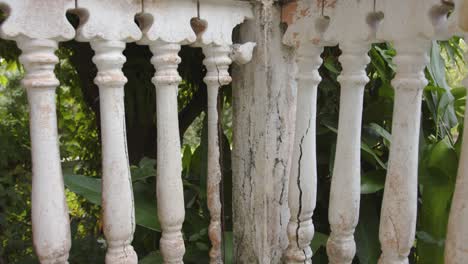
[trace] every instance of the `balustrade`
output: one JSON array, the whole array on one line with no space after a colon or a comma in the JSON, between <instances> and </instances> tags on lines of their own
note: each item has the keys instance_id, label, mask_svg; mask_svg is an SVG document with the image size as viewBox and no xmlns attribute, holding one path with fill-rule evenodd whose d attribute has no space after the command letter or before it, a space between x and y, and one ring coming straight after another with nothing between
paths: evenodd
<instances>
[{"instance_id":1,"label":"balustrade","mask_svg":"<svg viewBox=\"0 0 468 264\"><path fill-rule=\"evenodd\" d=\"M138 257L131 245L136 222L126 137L124 89L127 79L121 70L127 58L122 54L128 42L136 42L141 45L148 45L153 55L151 61L156 71L152 81L156 87L157 139L157 203L162 232L160 249L165 263L183 263L185 248L182 227L185 216L181 153L178 122L177 91L182 79L177 71L181 60L178 54L182 45L201 47L205 55L208 128L207 194L210 216L209 235L211 243L210 264L223 263L222 205L221 200L222 169L220 165L218 95L220 88L232 82L228 67L234 62L241 64L251 61L254 44L232 44L232 32L235 27L253 16L252 5L244 1L225 0L221 1L117 0L0 0L8 16L0 28L2 38L15 40L23 53L20 58L25 70L23 85L27 91L30 110L31 149L33 166L32 199L32 218L34 247L41 263L67 263L71 243L68 211L65 196L58 142L55 90L59 83L54 74L54 67L59 61L55 53L59 43L73 39L90 43L95 53L93 60L99 70L95 82L99 86L102 141L102 214L107 245L106 263L138 263ZM321 54L324 47L338 45L342 52L339 59L343 69L338 79L341 89L337 145L331 185L329 216L331 232L327 245L330 263L351 264L356 252L354 231L359 221L361 128L364 89L369 79L366 72L371 44L385 41L392 42L397 53L395 58L396 74L392 84L396 93L392 124L392 141L380 220L381 264L408 263L408 256L414 243L416 225L418 185L417 176L422 92L427 83L424 72L429 59L428 54L432 40L468 33L468 24L465 18L467 1L455 1L455 10L447 23L447 10L439 0L323 1L301 0L294 9L294 17L285 34L283 42L294 49L297 93L295 132L289 175L288 201L290 217L287 229L289 244L284 253L286 263L312 263L312 251L310 244L314 236L314 225L312 218L316 204L317 183L316 124L317 89L321 81L319 68L322 64ZM456 189L453 200L446 242L446 264L460 264L468 261L468 227L468 164L467 160L468 144L466 140L463 144ZM79 14L81 23L75 31L65 17L69 11ZM204 27L194 29L190 26L194 18Z\"/></svg>"}]
</instances>

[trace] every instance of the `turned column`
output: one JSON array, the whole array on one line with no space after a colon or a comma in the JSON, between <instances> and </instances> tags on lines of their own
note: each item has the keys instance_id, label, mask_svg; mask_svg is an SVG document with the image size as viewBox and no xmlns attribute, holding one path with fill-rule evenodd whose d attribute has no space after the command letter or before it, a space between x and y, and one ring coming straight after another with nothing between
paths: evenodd
<instances>
[{"instance_id":1,"label":"turned column","mask_svg":"<svg viewBox=\"0 0 468 264\"><path fill-rule=\"evenodd\" d=\"M59 42L72 39L75 34L73 27L69 24L66 18L66 11L74 6L74 2L70 0L51 0L49 6L36 0L1 0L2 7L6 6L9 12L5 12L8 16L0 28L1 38L15 40L22 52L19 60L24 65L25 74L22 84L27 91L30 113L30 126L32 165L32 185L31 210L33 239L34 249L41 264L67 264L71 245L71 239L68 210L63 182L57 125L56 104L56 88L60 84L54 73L54 69L59 60L55 54Z\"/></svg>"},{"instance_id":2,"label":"turned column","mask_svg":"<svg viewBox=\"0 0 468 264\"><path fill-rule=\"evenodd\" d=\"M232 32L236 25L240 24L247 18L252 16L252 11L249 3L223 3L215 1L200 1L198 17L205 23L205 28L195 28L197 36L197 41L196 46L202 46L205 57L204 64L207 70L204 81L207 85L208 101L207 99L208 137L207 186L207 201L210 214L209 236L211 244L210 257L210 264L220 264L224 262L223 255L223 242L221 193L222 171L220 164L218 105L218 94L220 87L230 84L232 80L228 71L233 59L240 63L246 63L250 61L252 57L252 51L255 44L251 43L243 45L233 45L232 40Z\"/></svg>"},{"instance_id":3,"label":"turned column","mask_svg":"<svg viewBox=\"0 0 468 264\"><path fill-rule=\"evenodd\" d=\"M329 218L331 233L327 245L327 250L330 263L351 263L356 253L356 245L354 239L354 231L357 225L359 219L360 187L361 168L360 163L361 141L361 127L363 104L364 87L369 80L366 73L366 67L370 60L367 54L370 47L368 44L360 43L342 43L340 46L342 54L339 59L344 69L338 79L341 85L340 106L338 132L337 144L334 167L330 191Z\"/></svg>"},{"instance_id":4,"label":"turned column","mask_svg":"<svg viewBox=\"0 0 468 264\"><path fill-rule=\"evenodd\" d=\"M446 264L464 264L468 259L468 229L467 225L468 221L468 139L468 109L466 107L464 123L463 139L455 189L453 196L449 218L445 246L445 257L444 259ZM468 40L466 33L468 32L468 20L466 14L468 7L468 1L464 0L457 0L455 3L455 9L450 18L453 29L452 33L457 32L465 35L465 40ZM468 89L468 77L462 82ZM468 61L468 53L465 53L465 62Z\"/></svg>"},{"instance_id":5,"label":"turned column","mask_svg":"<svg viewBox=\"0 0 468 264\"><path fill-rule=\"evenodd\" d=\"M431 42L426 40L413 39L410 41L394 42L397 54L394 60L397 67L395 78L392 82L395 92L394 111L392 125L392 140L381 215L380 230L380 239L382 247L382 253L379 263L384 264L400 264L408 263L408 256L414 242L417 216L418 174L418 161L422 92L427 83L424 70L429 61L428 53Z\"/></svg>"},{"instance_id":6,"label":"turned column","mask_svg":"<svg viewBox=\"0 0 468 264\"><path fill-rule=\"evenodd\" d=\"M339 57L342 67L342 71L338 78L341 87L338 132L335 158L330 191L329 211L328 213L331 232L327 245L328 261L333 264L351 264L356 253L356 244L354 238L354 232L359 220L359 215L361 188L361 132L364 89L369 79L366 72L366 68L370 60L367 54L370 48L370 44L375 38L375 32L380 20L373 9L374 4L373 0L364 0L360 1L337 1L335 10L329 14L330 20L330 25L324 35L325 41L338 44L343 54Z\"/></svg>"},{"instance_id":7,"label":"turned column","mask_svg":"<svg viewBox=\"0 0 468 264\"><path fill-rule=\"evenodd\" d=\"M284 36L283 43L295 48L295 64L297 68L295 74L297 89L297 98L294 140L289 179L288 202L290 217L287 227L287 234L289 243L284 254L285 263L292 264L307 263L311 264L313 254L310 244L314 236L314 226L312 218L316 205L317 185L316 129L317 93L318 86L321 81L318 69L322 64L321 54L325 45L324 35L329 25L329 20L324 15L330 11L328 6L317 7L316 3L300 1L297 6L296 12L292 22Z\"/></svg>"},{"instance_id":8,"label":"turned column","mask_svg":"<svg viewBox=\"0 0 468 264\"><path fill-rule=\"evenodd\" d=\"M162 230L162 236L160 242L161 253L164 259L164 263L183 263L183 258L185 251L184 241L181 230L185 215L185 208L183 192L183 185L181 176L182 168L179 131L177 99L178 85L182 80L177 70L178 64L182 61L178 54L181 47L179 44L157 41L150 44L150 48L154 55L151 61L155 67L156 73L153 82L156 86L157 126L157 198L158 214Z\"/></svg>"},{"instance_id":9,"label":"turned column","mask_svg":"<svg viewBox=\"0 0 468 264\"><path fill-rule=\"evenodd\" d=\"M102 182L102 207L104 231L108 246L106 257L106 263L130 263L134 264L138 263L138 258L131 244L135 227L135 212L133 198L133 194L127 148L124 97L124 85L128 81L121 70L126 59L122 54L126 44L121 41L92 41L91 45L95 53L93 60L99 70L95 82L99 87L100 108L101 116L102 150L102 163L103 169Z\"/></svg>"},{"instance_id":10,"label":"turned column","mask_svg":"<svg viewBox=\"0 0 468 264\"><path fill-rule=\"evenodd\" d=\"M209 236L212 246L210 252L210 263L213 264L223 263L222 248L222 226L221 190L220 188L222 175L220 164L219 134L218 109L218 92L221 86L229 84L232 80L228 71L229 67L232 62L229 56L232 47L226 45L222 46L212 45L202 47L206 58L203 62L207 69L207 74L203 81L207 84L208 100L208 142L207 197L208 207L210 214Z\"/></svg>"},{"instance_id":11,"label":"turned column","mask_svg":"<svg viewBox=\"0 0 468 264\"><path fill-rule=\"evenodd\" d=\"M377 32L377 39L381 40L392 41L397 53L393 60L396 65L396 74L392 84L395 91L392 127L392 137L381 213L379 234L382 250L382 254L379 261L380 264L407 264L410 251L414 244L417 217L418 193L418 162L422 96L423 90L427 83L425 76L425 68L429 62L428 54L430 50L432 40L436 38L436 31L444 25L446 14L442 12L434 12L435 8L440 7L441 3L439 0L416 0L412 1L400 0L377 2L376 9L383 12L385 17ZM405 26L395 27L396 24Z\"/></svg>"},{"instance_id":12,"label":"turned column","mask_svg":"<svg viewBox=\"0 0 468 264\"><path fill-rule=\"evenodd\" d=\"M312 221L312 217L316 204L317 179L316 156L316 111L317 91L318 85L321 80L318 70L322 63L321 55L323 48L313 45L306 45L300 47L296 52L296 60L298 71L296 78L297 82L297 102L296 125L293 155L289 183L289 195L288 202L290 210L290 219L287 228L287 232L289 240L289 245L286 251L286 263L290 264L301 263L311 263L312 252L310 244L314 235L314 226Z\"/></svg>"},{"instance_id":13,"label":"turned column","mask_svg":"<svg viewBox=\"0 0 468 264\"><path fill-rule=\"evenodd\" d=\"M463 140L455 189L452 202L448 224L445 248L445 264L462 264L468 261L468 180L468 108L466 108L464 124ZM455 2L455 10L451 17L454 31L465 35L465 40L468 40L466 33L468 32L468 20L465 13L468 9L468 1L464 0L459 0ZM468 89L468 78L465 78L463 83ZM468 61L468 53L465 53L465 61Z\"/></svg>"},{"instance_id":14,"label":"turned column","mask_svg":"<svg viewBox=\"0 0 468 264\"><path fill-rule=\"evenodd\" d=\"M30 110L30 128L33 171L32 190L32 219L34 248L42 264L67 263L71 244L68 210L65 198L58 139L56 108L56 95L55 91L59 83L54 73L55 66L59 61L54 53L58 47L57 42L52 40L34 40L25 38L16 42L23 53L20 57L20 61L24 66L26 74L22 82L27 91Z\"/></svg>"},{"instance_id":15,"label":"turned column","mask_svg":"<svg viewBox=\"0 0 468 264\"><path fill-rule=\"evenodd\" d=\"M122 70L126 58L123 54L127 42L133 42L138 40L142 37L142 33L134 21L134 16L141 11L141 4L124 0L79 0L77 4L77 12L82 22L77 31L77 41L89 41L95 53L93 61L97 68L98 72L94 81L99 88L99 96L101 123L102 157L102 206L103 230L107 244L107 252L105 260L106 264L136 264L138 260L137 254L131 245L136 225L133 193L128 154L125 116L124 93L124 86L128 82Z\"/></svg>"},{"instance_id":16,"label":"turned column","mask_svg":"<svg viewBox=\"0 0 468 264\"><path fill-rule=\"evenodd\" d=\"M462 264L468 262L468 229L467 225L468 221L468 108L466 108L464 124L464 135L459 163L458 173L455 190L453 197L449 219L445 247L445 264ZM465 87L468 87L468 79L464 79L464 83ZM465 54L465 61L468 61L468 54Z\"/></svg>"},{"instance_id":17,"label":"turned column","mask_svg":"<svg viewBox=\"0 0 468 264\"><path fill-rule=\"evenodd\" d=\"M157 187L156 192L157 198L158 216L162 231L162 236L160 240L160 250L165 264L182 264L185 248L182 230L185 214L185 208L182 177L182 165L181 148L178 117L178 102L177 97L178 87L182 79L177 70L181 60L178 54L182 45L192 43L197 39L190 23L191 19L197 16L197 5L195 1L183 1L163 0L159 1L149 0L143 0L143 16L138 17L143 28L143 38L138 44L149 45L153 55L151 61L156 71L152 80L156 88L157 150Z\"/></svg>"}]
</instances>

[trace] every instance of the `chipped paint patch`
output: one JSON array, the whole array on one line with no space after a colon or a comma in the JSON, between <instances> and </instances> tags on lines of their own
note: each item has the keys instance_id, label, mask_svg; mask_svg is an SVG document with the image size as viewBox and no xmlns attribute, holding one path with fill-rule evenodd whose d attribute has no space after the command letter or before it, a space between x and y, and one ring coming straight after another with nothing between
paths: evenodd
<instances>
[{"instance_id":1,"label":"chipped paint patch","mask_svg":"<svg viewBox=\"0 0 468 264\"><path fill-rule=\"evenodd\" d=\"M289 25L293 24L296 19L295 17L296 11L297 13L298 6L297 2L290 2L282 7L281 14L281 22L286 24Z\"/></svg>"},{"instance_id":2,"label":"chipped paint patch","mask_svg":"<svg viewBox=\"0 0 468 264\"><path fill-rule=\"evenodd\" d=\"M330 8L334 9L336 6L337 0L316 0L316 7L319 8Z\"/></svg>"}]
</instances>

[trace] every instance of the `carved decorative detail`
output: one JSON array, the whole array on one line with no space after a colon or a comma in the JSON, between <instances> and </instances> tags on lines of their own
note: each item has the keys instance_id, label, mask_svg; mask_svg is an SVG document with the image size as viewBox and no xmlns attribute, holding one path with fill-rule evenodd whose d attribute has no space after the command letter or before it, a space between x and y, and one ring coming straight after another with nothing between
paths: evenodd
<instances>
[{"instance_id":1,"label":"carved decorative detail","mask_svg":"<svg viewBox=\"0 0 468 264\"><path fill-rule=\"evenodd\" d=\"M385 17L377 32L377 39L391 41L397 40L421 38L426 39L433 39L436 32L434 16L441 17L441 14L431 14L432 9L441 5L441 0L417 0L413 1L399 0L394 0L390 1L376 1L376 10L383 12ZM396 27L394 23L399 23L396 25L403 25Z\"/></svg>"},{"instance_id":2,"label":"carved decorative detail","mask_svg":"<svg viewBox=\"0 0 468 264\"><path fill-rule=\"evenodd\" d=\"M78 12L84 22L78 29L77 36L78 41L90 41L92 49L96 52L93 61L99 70L94 82L99 86L101 120L103 173L102 196L104 231L108 246L105 263L120 264L137 264L138 256L131 245L135 228L135 212L126 136L124 96L124 85L128 82L122 71L123 64L127 61L123 53L126 46L126 42L135 41L141 38L142 34L138 27L134 22L134 18L137 12L141 11L141 4L130 2L126 0L106 0L102 1L86 0L79 0L78 5Z\"/></svg>"},{"instance_id":3,"label":"carved decorative detail","mask_svg":"<svg viewBox=\"0 0 468 264\"><path fill-rule=\"evenodd\" d=\"M297 50L296 60L298 68L297 83L297 101L296 128L292 161L289 184L289 206L291 215L287 230L289 241L289 245L286 251L286 263L311 263L312 252L310 244L314 235L314 226L312 221L312 217L316 204L317 173L316 162L316 111L317 91L318 85L321 80L318 70L322 63L321 55L323 48L314 45L304 46Z\"/></svg>"},{"instance_id":4,"label":"carved decorative detail","mask_svg":"<svg viewBox=\"0 0 468 264\"><path fill-rule=\"evenodd\" d=\"M0 4L7 5L8 18L1 26L0 32L3 36L11 39L15 39L21 37L27 37L31 39L52 39L58 41L63 41L72 39L75 35L75 31L71 24L67 21L66 14L67 10L75 8L75 0L0 0Z\"/></svg>"},{"instance_id":5,"label":"carved decorative detail","mask_svg":"<svg viewBox=\"0 0 468 264\"><path fill-rule=\"evenodd\" d=\"M125 42L133 42L141 39L142 34L138 26L134 21L136 14L141 12L142 8L142 4L138 1L132 0L101 0L97 1L93 0L80 0L76 2L79 14L85 22L77 29L77 38L79 41L102 40L107 40L112 41L117 40Z\"/></svg>"},{"instance_id":6,"label":"carved decorative detail","mask_svg":"<svg viewBox=\"0 0 468 264\"><path fill-rule=\"evenodd\" d=\"M232 50L230 54L230 58L239 65L242 65L248 63L252 60L254 48L256 47L256 43L250 42L248 42L244 44L236 44L232 45Z\"/></svg>"},{"instance_id":7,"label":"carved decorative detail","mask_svg":"<svg viewBox=\"0 0 468 264\"><path fill-rule=\"evenodd\" d=\"M144 38L142 43L150 43L158 41L169 43L189 44L195 42L196 36L191 26L190 19L197 17L197 5L196 1L185 1L163 0L143 0L143 12L139 19L144 33Z\"/></svg>"},{"instance_id":8,"label":"carved decorative detail","mask_svg":"<svg viewBox=\"0 0 468 264\"><path fill-rule=\"evenodd\" d=\"M231 52L230 46L220 46L211 45L202 47L206 58L203 62L207 69L207 73L204 80L207 85L208 97L208 157L207 190L207 196L208 208L210 212L210 216L209 235L212 246L210 253L210 264L216 264L223 263L221 248L222 250L222 208L220 196L221 192L220 186L222 174L219 159L220 159L218 121L218 91L221 86L229 84L232 80L228 71L229 67L232 62L229 56Z\"/></svg>"},{"instance_id":9,"label":"carved decorative detail","mask_svg":"<svg viewBox=\"0 0 468 264\"><path fill-rule=\"evenodd\" d=\"M208 45L212 44L220 46L232 45L232 32L235 26L241 23L246 19L253 18L253 13L251 4L246 2L236 1L202 0L200 3L200 19L206 22L206 27L200 36L200 42L204 45Z\"/></svg>"},{"instance_id":10,"label":"carved decorative detail","mask_svg":"<svg viewBox=\"0 0 468 264\"><path fill-rule=\"evenodd\" d=\"M330 18L330 23L323 37L326 42L331 43L338 43L349 42L358 43L362 46L367 46L367 44L375 40L376 28L372 26L379 23L383 19L382 14L374 12L373 8L374 4L374 0L362 0L358 1L337 1L333 10L329 10L327 14Z\"/></svg>"},{"instance_id":11,"label":"carved decorative detail","mask_svg":"<svg viewBox=\"0 0 468 264\"><path fill-rule=\"evenodd\" d=\"M160 243L161 252L165 263L183 263L183 258L185 251L184 242L181 231L185 215L185 209L182 178L181 179L182 167L179 133L177 99L178 85L182 80L177 70L179 64L182 59L177 55L181 48L179 44L158 41L151 44L150 47L154 55L151 61L155 67L156 73L153 82L156 86L157 110L157 155L158 159L157 176L157 192L158 214L162 230L162 237Z\"/></svg>"},{"instance_id":12,"label":"carved decorative detail","mask_svg":"<svg viewBox=\"0 0 468 264\"><path fill-rule=\"evenodd\" d=\"M323 37L329 25L329 20L324 16L334 12L333 8L327 5L323 9L323 13L322 15L321 1L298 1L296 8L295 16L293 18L293 24L290 24L283 38L283 43L286 45L291 46L297 49L302 45L310 45L310 43L317 45L323 45L327 44ZM329 43L333 45L336 43Z\"/></svg>"}]
</instances>

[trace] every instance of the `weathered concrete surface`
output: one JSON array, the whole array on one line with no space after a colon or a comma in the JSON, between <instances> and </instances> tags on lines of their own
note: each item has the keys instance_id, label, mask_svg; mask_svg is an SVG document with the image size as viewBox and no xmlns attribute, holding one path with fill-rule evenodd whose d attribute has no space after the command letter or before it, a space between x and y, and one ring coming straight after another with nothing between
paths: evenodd
<instances>
[{"instance_id":1,"label":"weathered concrete surface","mask_svg":"<svg viewBox=\"0 0 468 264\"><path fill-rule=\"evenodd\" d=\"M289 217L289 211L287 207L288 180L295 118L296 89L292 73L292 51L281 43L283 34L280 22L281 11L280 6L272 1L262 0L255 3L255 19L241 25L239 42L253 41L258 44L252 62L242 67L236 66L233 71L234 130L233 165L233 196L234 224L234 263L281 263L282 256L287 244L286 228Z\"/></svg>"}]
</instances>

